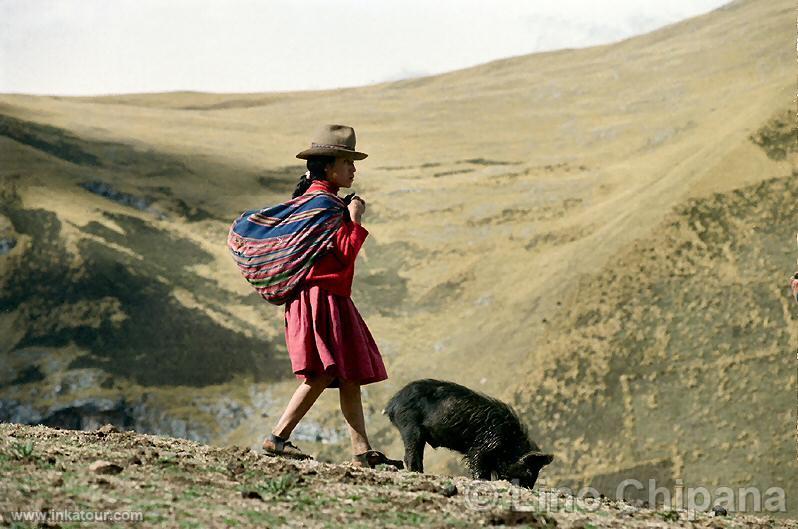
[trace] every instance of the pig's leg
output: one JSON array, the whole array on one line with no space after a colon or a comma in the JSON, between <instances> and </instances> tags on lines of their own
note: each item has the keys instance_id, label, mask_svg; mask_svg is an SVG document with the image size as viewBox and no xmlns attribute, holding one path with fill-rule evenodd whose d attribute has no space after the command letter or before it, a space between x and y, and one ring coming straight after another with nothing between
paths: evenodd
<instances>
[{"instance_id":1,"label":"pig's leg","mask_svg":"<svg viewBox=\"0 0 798 529\"><path fill-rule=\"evenodd\" d=\"M421 430L416 426L411 427L406 427L401 430L402 439L405 447L405 464L408 469L412 471L423 473L423 457L425 442Z\"/></svg>"},{"instance_id":2,"label":"pig's leg","mask_svg":"<svg viewBox=\"0 0 798 529\"><path fill-rule=\"evenodd\" d=\"M478 450L469 450L466 454L465 458L473 479L487 480L491 480L491 466L489 462L489 458Z\"/></svg>"}]
</instances>

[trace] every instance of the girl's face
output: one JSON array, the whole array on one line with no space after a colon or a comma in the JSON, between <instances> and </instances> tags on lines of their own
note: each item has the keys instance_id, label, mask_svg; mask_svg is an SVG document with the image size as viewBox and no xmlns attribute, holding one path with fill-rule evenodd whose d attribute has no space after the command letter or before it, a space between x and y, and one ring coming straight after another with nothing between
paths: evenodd
<instances>
[{"instance_id":1,"label":"girl's face","mask_svg":"<svg viewBox=\"0 0 798 529\"><path fill-rule=\"evenodd\" d=\"M333 164L327 166L326 173L327 180L331 183L341 188L350 188L354 179L355 167L353 160L344 158L338 157Z\"/></svg>"}]
</instances>

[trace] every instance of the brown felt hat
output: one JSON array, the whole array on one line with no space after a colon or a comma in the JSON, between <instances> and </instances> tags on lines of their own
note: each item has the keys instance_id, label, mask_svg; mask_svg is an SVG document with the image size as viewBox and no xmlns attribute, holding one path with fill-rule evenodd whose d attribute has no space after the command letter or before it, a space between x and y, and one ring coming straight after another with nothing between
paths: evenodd
<instances>
[{"instance_id":1,"label":"brown felt hat","mask_svg":"<svg viewBox=\"0 0 798 529\"><path fill-rule=\"evenodd\" d=\"M352 127L341 125L325 125L318 129L313 137L310 148L299 153L295 156L300 159L307 159L312 156L330 156L348 158L354 160L361 160L369 156L365 153L359 152L355 150L356 140L355 132Z\"/></svg>"}]
</instances>

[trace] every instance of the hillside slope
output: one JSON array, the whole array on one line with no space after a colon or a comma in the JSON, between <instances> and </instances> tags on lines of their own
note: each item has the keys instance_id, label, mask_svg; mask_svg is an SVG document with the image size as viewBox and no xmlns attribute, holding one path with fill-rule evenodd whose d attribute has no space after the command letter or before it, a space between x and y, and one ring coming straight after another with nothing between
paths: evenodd
<instances>
[{"instance_id":1,"label":"hillside slope","mask_svg":"<svg viewBox=\"0 0 798 529\"><path fill-rule=\"evenodd\" d=\"M540 528L657 528L684 527L722 529L742 526L773 529L798 528L797 521L731 514L727 516L668 507L654 510L619 501L577 498L550 488L522 489L504 481L481 482L463 478L450 479L402 471L374 470L314 462L297 462L267 457L237 446L218 448L183 440L125 432L120 434L107 427L91 432L78 432L1 424L0 467L8 480L0 502L0 521L14 527L35 527L36 523L12 523L12 516L33 516L51 511L78 513L108 512L141 517L136 527L419 527L455 527L518 526ZM97 522L88 526L107 526L108 522Z\"/></svg>"}]
</instances>

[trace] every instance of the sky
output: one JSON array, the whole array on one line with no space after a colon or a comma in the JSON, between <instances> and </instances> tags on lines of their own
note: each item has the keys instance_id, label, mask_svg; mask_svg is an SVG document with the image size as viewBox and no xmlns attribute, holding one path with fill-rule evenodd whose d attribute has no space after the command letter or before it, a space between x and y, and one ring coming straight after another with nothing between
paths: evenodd
<instances>
[{"instance_id":1,"label":"sky","mask_svg":"<svg viewBox=\"0 0 798 529\"><path fill-rule=\"evenodd\" d=\"M617 41L719 8L726 0L405 0L0 0L0 92L57 95L89 95L186 90L218 92L262 92L324 89L363 85L441 73L504 58L555 49L584 47Z\"/></svg>"}]
</instances>

